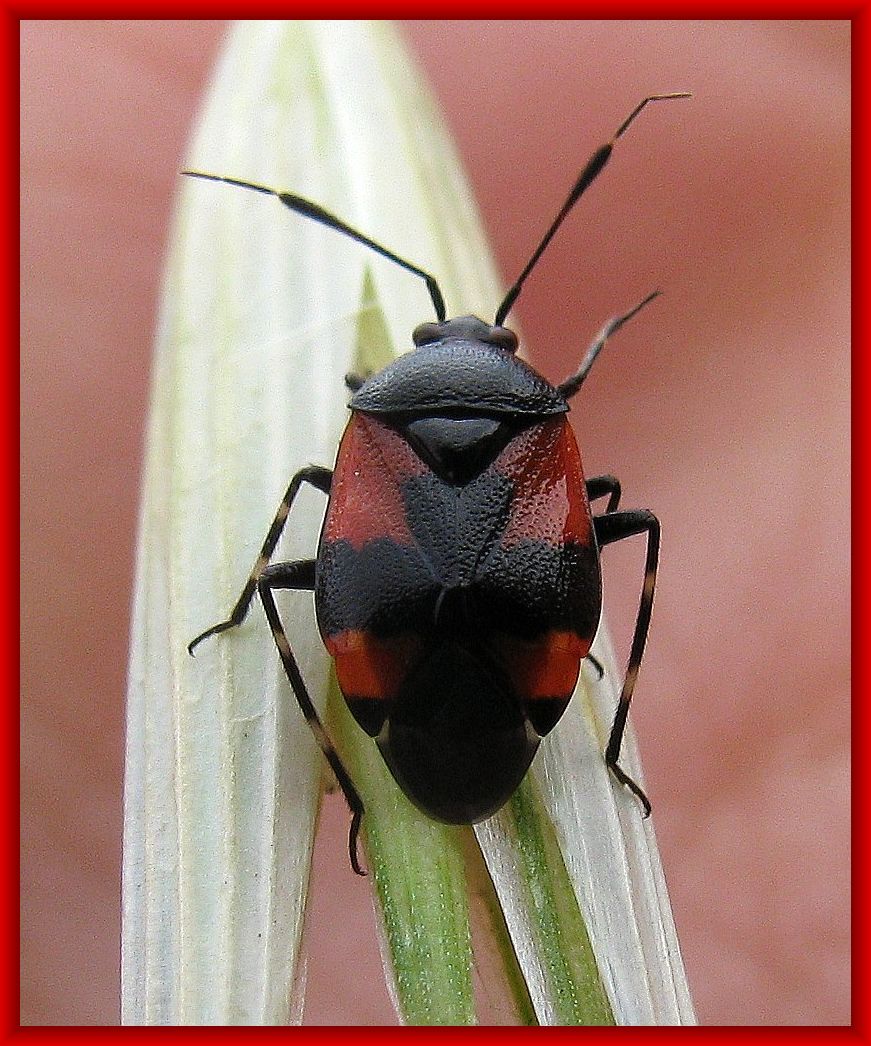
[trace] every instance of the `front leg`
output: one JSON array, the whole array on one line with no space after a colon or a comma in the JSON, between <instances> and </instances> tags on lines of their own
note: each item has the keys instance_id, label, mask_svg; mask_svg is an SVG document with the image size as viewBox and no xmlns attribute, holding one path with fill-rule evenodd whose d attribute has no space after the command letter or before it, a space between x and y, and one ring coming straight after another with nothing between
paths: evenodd
<instances>
[{"instance_id":1,"label":"front leg","mask_svg":"<svg viewBox=\"0 0 871 1046\"><path fill-rule=\"evenodd\" d=\"M604 512L609 513L615 512L619 505L621 494L621 485L619 480L611 474L607 474L590 478L585 482L588 504L608 495L608 502ZM604 668L599 660L594 655L587 653L586 658L594 667L598 674L598 679L602 679L604 675Z\"/></svg>"},{"instance_id":2,"label":"front leg","mask_svg":"<svg viewBox=\"0 0 871 1046\"><path fill-rule=\"evenodd\" d=\"M660 292L656 290L627 312L608 321L590 345L577 372L558 385L557 389L567 400L576 394L587 377L596 358L611 336L630 320L646 305L658 296Z\"/></svg>"},{"instance_id":3,"label":"front leg","mask_svg":"<svg viewBox=\"0 0 871 1046\"><path fill-rule=\"evenodd\" d=\"M586 481L586 489L588 502L592 502L607 495L609 499L605 511L607 513L612 513L616 511L619 505L621 494L621 483L614 475L606 474L599 476L592 477Z\"/></svg>"},{"instance_id":4,"label":"front leg","mask_svg":"<svg viewBox=\"0 0 871 1046\"><path fill-rule=\"evenodd\" d=\"M321 466L307 466L299 471L293 478L278 509L258 557L239 598L227 619L207 629L192 640L188 645L188 652L193 655L195 647L203 640L240 624L246 616L259 579L268 564L282 532L293 502L302 484L309 483L328 495L330 491L332 479L332 471Z\"/></svg>"}]
</instances>

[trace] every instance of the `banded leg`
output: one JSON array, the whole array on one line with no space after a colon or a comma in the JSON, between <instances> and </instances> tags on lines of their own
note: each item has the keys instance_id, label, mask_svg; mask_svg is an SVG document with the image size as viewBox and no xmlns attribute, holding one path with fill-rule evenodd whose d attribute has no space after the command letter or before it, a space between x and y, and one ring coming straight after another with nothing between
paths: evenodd
<instances>
[{"instance_id":1,"label":"banded leg","mask_svg":"<svg viewBox=\"0 0 871 1046\"><path fill-rule=\"evenodd\" d=\"M359 862L357 851L358 836L364 809L362 801L315 709L293 655L272 594L273 590L288 589L314 590L315 560L278 564L265 568L257 581L257 587L283 666L300 708L320 748L332 769L352 813L352 819L349 834L349 852L351 865L355 873L362 876L366 875Z\"/></svg>"},{"instance_id":2,"label":"banded leg","mask_svg":"<svg viewBox=\"0 0 871 1046\"><path fill-rule=\"evenodd\" d=\"M588 502L592 502L607 495L609 499L605 512L610 513L617 510L621 495L621 483L614 475L607 474L600 476L592 477L586 481L586 490ZM604 667L594 655L587 653L586 658L595 668L598 674L598 679L602 679L604 675Z\"/></svg>"},{"instance_id":3,"label":"banded leg","mask_svg":"<svg viewBox=\"0 0 871 1046\"><path fill-rule=\"evenodd\" d=\"M558 390L567 400L576 394L588 375L596 358L607 342L609 338L631 319L646 305L662 293L655 290L639 303L625 313L609 320L603 327L590 345L577 371L557 386Z\"/></svg>"},{"instance_id":4,"label":"banded leg","mask_svg":"<svg viewBox=\"0 0 871 1046\"><path fill-rule=\"evenodd\" d=\"M618 764L618 760L629 709L648 634L655 586L660 544L660 523L654 514L646 510L630 510L596 516L593 521L597 540L600 547L644 532L647 536L647 549L644 581L627 670L605 754L606 763L616 778L638 797L644 808L644 817L649 816L651 808L649 800L639 785L626 774Z\"/></svg>"},{"instance_id":5,"label":"banded leg","mask_svg":"<svg viewBox=\"0 0 871 1046\"><path fill-rule=\"evenodd\" d=\"M292 479L269 530L259 555L239 598L230 613L228 619L210 627L192 640L188 645L188 652L193 655L195 647L203 640L240 624L247 614L258 580L266 567L281 535L292 504L302 484L309 483L324 493L329 494L332 478L331 470L318 466L307 466L299 471Z\"/></svg>"},{"instance_id":6,"label":"banded leg","mask_svg":"<svg viewBox=\"0 0 871 1046\"><path fill-rule=\"evenodd\" d=\"M586 489L588 501L592 502L606 495L610 496L605 511L605 513L612 513L616 511L619 505L621 494L621 483L614 475L607 474L600 476L592 477L586 481Z\"/></svg>"}]
</instances>

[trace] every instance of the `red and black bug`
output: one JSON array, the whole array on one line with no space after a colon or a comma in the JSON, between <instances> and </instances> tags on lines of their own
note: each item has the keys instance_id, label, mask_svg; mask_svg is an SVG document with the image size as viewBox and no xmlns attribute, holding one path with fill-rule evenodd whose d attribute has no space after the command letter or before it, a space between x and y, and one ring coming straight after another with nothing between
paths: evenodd
<instances>
[{"instance_id":1,"label":"red and black bug","mask_svg":"<svg viewBox=\"0 0 871 1046\"><path fill-rule=\"evenodd\" d=\"M498 309L492 326L472 316L448 319L437 280L308 200L233 178L188 171L184 173L275 196L290 209L351 237L425 280L438 318L414 330L414 350L367 379L349 377L351 417L341 442L334 470L310 465L294 475L244 588L228 619L206 630L189 644L190 652L204 639L241 623L258 591L291 687L353 813L348 846L353 867L361 875L356 844L364 806L310 699L280 619L273 594L278 589L313 590L318 628L335 665L340 686L355 720L373 738L401 789L426 815L450 823L475 823L497 811L519 786L541 742L564 713L599 625L602 594L599 549L638 533L647 535L645 576L628 665L604 759L612 772L650 810L649 799L618 763L629 706L647 638L658 562L660 525L649 510L619 510L620 483L609 474L585 480L578 447L567 417L570 404L607 339L659 292L607 323L589 347L576 373L554 386L516 356L517 338L503 323L531 270L573 206L605 165L617 140L650 101L688 97L685 93L650 96L642 101L584 167L563 206ZM313 485L330 498L315 559L269 565L294 499L303 482ZM590 503L607 496L605 511L593 516Z\"/></svg>"}]
</instances>

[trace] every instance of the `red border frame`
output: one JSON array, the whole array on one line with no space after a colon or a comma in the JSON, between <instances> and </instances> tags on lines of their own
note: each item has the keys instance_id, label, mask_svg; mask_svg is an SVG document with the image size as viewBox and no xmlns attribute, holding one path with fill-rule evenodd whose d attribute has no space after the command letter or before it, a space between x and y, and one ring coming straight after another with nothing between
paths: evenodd
<instances>
[{"instance_id":1,"label":"red border frame","mask_svg":"<svg viewBox=\"0 0 871 1046\"><path fill-rule=\"evenodd\" d=\"M12 222L19 209L15 182L21 184L18 152L12 150L20 126L18 69L20 61L18 24L32 18L150 17L239 14L237 4L128 4L120 12L117 4L93 2L78 6L61 2L2 7L2 47L7 63L7 106L0 106L3 140L8 144L7 161L2 168L9 181L3 231L10 247L4 258L8 265L8 313L12 338L20 338L19 314L12 293L13 282L20 274L18 248L19 234ZM864 895L865 851L864 814L871 792L865 779L856 790L859 803L854 805L854 832L859 844L854 851L854 879L861 887L854 894L853 923L856 934L853 974L853 1022L851 1027L758 1029L759 1036L767 1039L823 1039L866 1038L868 1028L864 979L868 933L868 905ZM853 30L854 113L859 125L858 143L865 146L864 124L871 74L867 71L869 18L866 5L841 4L828 8L779 2L760 7L743 3L713 5L703 12L706 17L729 18L747 17L820 16L850 20ZM17 986L19 965L18 951L13 948L14 930L20 930L17 903L17 876L10 871L3 923L9 945L2 1027L7 1036L20 1032L31 1041L48 1041L56 1029L20 1027ZM602 3L581 7L565 3L547 5L538 16L578 15L606 17L699 16L698 8L685 4L670 4L667 13L653 3L636 3L616 10ZM860 350L853 358L853 403L856 408L856 443L863 448L870 424L862 413L869 364L864 349L865 298L858 292L853 324ZM19 825L18 782L17 709L10 696L8 742L6 757L10 854ZM867 241L867 211L862 193L857 196L854 214L855 246L854 287L859 292ZM314 1039L352 1038L372 1040L385 1034L385 1029L356 1028L341 1031L308 1027L271 1032ZM519 4L476 4L474 11L458 4L439 4L438 16L529 14ZM6 490L14 486L12 459L19 446L18 414L10 402L4 423ZM856 545L854 588L861 596L871 591L871 554L861 539ZM56 1030L63 1037L148 1033L150 1029L68 1028ZM308 4L289 12L285 4L259 4L258 16L295 14L322 15L324 10ZM701 1028L689 1034L711 1039L754 1034L746 1028ZM863 521L868 488L861 470L851 482L852 492L857 495L856 514ZM488 1037L528 1033L529 1029L453 1029L449 1032ZM861 187L868 172L863 147L853 153L853 182ZM372 17L372 10L360 4L346 4L328 14ZM562 1034L601 1037L615 1034L611 1029L564 1029ZM622 1029L617 1034L661 1036L672 1032L665 1028ZM181 1029L185 1033L236 1036L236 1028ZM854 727L859 737L865 737L864 709L858 701L854 706ZM384 17L423 13L390 4L377 15ZM10 688L18 689L18 663L10 649L7 663L12 666ZM18 374L13 372L14 353L10 351L7 389L18 388ZM0 516L10 529L18 529L17 518L10 511ZM862 634L862 598L856 601L860 614L853 627L854 634ZM436 1029L399 1029L406 1034L437 1035ZM5 638L13 634L12 620L0 631ZM0 604L12 617L11 599Z\"/></svg>"},{"instance_id":2,"label":"red border frame","mask_svg":"<svg viewBox=\"0 0 871 1046\"><path fill-rule=\"evenodd\" d=\"M867 777L860 782L855 774L852 778L853 790L853 893L852 923L854 934L852 984L853 1009L851 1030L864 1039L868 1034L868 1009L864 976L868 969L867 954L869 906L862 887L867 870L867 826L861 814L871 794ZM865 351L867 315L867 300L863 294L861 284L865 266L868 237L868 213L864 192L854 193L853 228L853 341L858 350L853 353L852 411L855 425L855 444L864 449L869 432L869 424L861 409L869 402L866 392L869 367ZM860 147L853 150L852 185L861 188L868 173L865 152L867 133L865 119L868 109L871 75L864 64L868 56L869 16L867 8L863 6L852 15L853 42L852 63L854 140ZM855 552L853 589L861 593L867 592L871 583L871 558L863 540L853 544ZM855 519L866 519L865 502L868 498L868 482L863 482L862 455L859 470L851 481ZM861 701L853 701L853 736L862 743L867 739L867 718ZM862 600L852 602L861 612L852 625L853 640L862 631L867 637L867 629L862 628ZM861 691L864 680L859 659L858 683Z\"/></svg>"}]
</instances>

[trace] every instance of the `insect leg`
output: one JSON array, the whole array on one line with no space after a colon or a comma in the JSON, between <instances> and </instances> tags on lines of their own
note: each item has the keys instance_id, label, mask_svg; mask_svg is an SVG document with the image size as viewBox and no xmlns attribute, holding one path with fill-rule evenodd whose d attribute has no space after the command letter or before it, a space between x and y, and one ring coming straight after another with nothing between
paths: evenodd
<instances>
[{"instance_id":1,"label":"insect leg","mask_svg":"<svg viewBox=\"0 0 871 1046\"><path fill-rule=\"evenodd\" d=\"M364 810L364 805L353 783L319 717L307 690L292 652L272 594L274 589L314 589L314 561L277 564L264 569L256 584L269 624L287 676L306 721L337 779L352 814L349 836L349 852L351 865L356 874L365 875L357 854L358 835Z\"/></svg>"},{"instance_id":2,"label":"insect leg","mask_svg":"<svg viewBox=\"0 0 871 1046\"><path fill-rule=\"evenodd\" d=\"M586 481L586 488L587 496L589 503L608 494L609 498L605 513L614 513L618 508L621 495L621 483L614 475L607 474L600 476L592 477Z\"/></svg>"},{"instance_id":3,"label":"insect leg","mask_svg":"<svg viewBox=\"0 0 871 1046\"><path fill-rule=\"evenodd\" d=\"M587 501L592 502L607 495L609 499L605 512L610 513L617 510L621 495L621 483L615 476L608 474L603 476L592 477L586 481ZM599 660L593 655L589 653L585 657L594 667L598 674L598 678L602 679L604 675L604 668Z\"/></svg>"},{"instance_id":4,"label":"insect leg","mask_svg":"<svg viewBox=\"0 0 871 1046\"><path fill-rule=\"evenodd\" d=\"M195 647L206 638L238 625L243 621L248 611L259 578L265 569L281 535L292 504L302 484L309 483L324 493L329 494L332 477L331 470L318 466L307 466L299 471L292 479L273 521L258 557L239 598L230 613L228 619L210 627L192 640L188 645L189 654L193 654Z\"/></svg>"},{"instance_id":5,"label":"insect leg","mask_svg":"<svg viewBox=\"0 0 871 1046\"><path fill-rule=\"evenodd\" d=\"M596 516L593 521L599 547L637 534L646 533L647 541L645 576L627 670L605 754L606 762L615 777L638 797L644 808L645 818L650 812L650 802L640 786L627 775L618 764L618 759L630 704L648 634L657 572L660 541L660 523L654 514L646 510L630 510Z\"/></svg>"},{"instance_id":6,"label":"insect leg","mask_svg":"<svg viewBox=\"0 0 871 1046\"><path fill-rule=\"evenodd\" d=\"M598 674L598 679L600 680L605 676L604 667L601 663L595 656L588 652L586 656L586 660L592 663Z\"/></svg>"},{"instance_id":7,"label":"insect leg","mask_svg":"<svg viewBox=\"0 0 871 1046\"><path fill-rule=\"evenodd\" d=\"M598 355L612 335L631 319L646 305L662 293L655 290L639 303L625 313L607 321L590 345L577 371L556 387L566 400L575 395L581 387Z\"/></svg>"}]
</instances>

